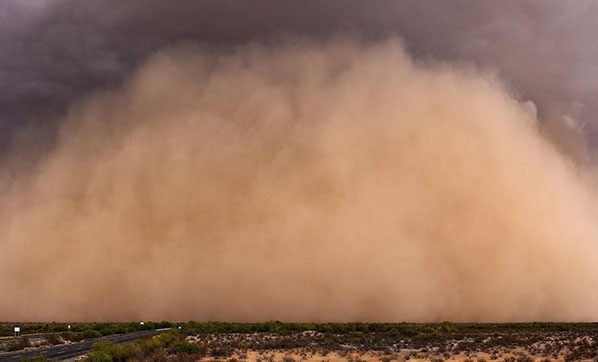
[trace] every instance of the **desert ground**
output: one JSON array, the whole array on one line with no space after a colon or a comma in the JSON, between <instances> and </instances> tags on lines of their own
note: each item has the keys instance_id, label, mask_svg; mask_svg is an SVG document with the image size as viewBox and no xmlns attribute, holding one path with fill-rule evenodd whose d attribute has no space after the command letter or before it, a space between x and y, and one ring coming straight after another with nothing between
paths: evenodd
<instances>
[{"instance_id":1,"label":"desert ground","mask_svg":"<svg viewBox=\"0 0 598 362\"><path fill-rule=\"evenodd\" d=\"M541 361L598 361L598 341L596 331L554 331L538 330L512 332L452 333L444 335L416 335L412 337L386 335L382 333L351 333L342 335L330 333L308 332L287 335L273 334L207 334L186 337L188 341L207 348L208 354L200 360L204 362L224 360L230 362L244 361L251 362L300 362L304 361L325 362L338 362L445 361L483 362L488 361L522 362Z\"/></svg>"},{"instance_id":2,"label":"desert ground","mask_svg":"<svg viewBox=\"0 0 598 362\"><path fill-rule=\"evenodd\" d=\"M206 322L127 324L74 324L69 332L55 332L66 327L59 324L45 325L29 325L28 329L37 333L30 335L25 351L39 351L59 345L76 344L86 340L90 347L76 360L93 362L114 361L179 361L224 362L399 362L409 361L512 362L576 361L598 362L598 323L530 323L508 324L461 324L448 322L432 324L382 323L353 323L301 324L272 321L254 324ZM135 330L157 331L154 336L124 343L110 337L129 334ZM17 346L5 342L4 351L15 350ZM24 343L17 338L12 344Z\"/></svg>"}]
</instances>

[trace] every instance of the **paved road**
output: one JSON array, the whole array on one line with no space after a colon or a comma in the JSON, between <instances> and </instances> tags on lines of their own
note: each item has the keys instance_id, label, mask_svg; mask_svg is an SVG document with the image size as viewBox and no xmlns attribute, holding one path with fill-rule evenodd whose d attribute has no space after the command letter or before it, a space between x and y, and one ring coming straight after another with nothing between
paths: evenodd
<instances>
[{"instance_id":1,"label":"paved road","mask_svg":"<svg viewBox=\"0 0 598 362\"><path fill-rule=\"evenodd\" d=\"M168 330L169 328L165 329L142 331L125 334L102 337L85 340L81 342L27 351L20 351L5 353L0 353L0 362L10 362L19 361L22 359L28 359L43 355L53 360L63 360L79 356L85 354L90 351L92 345L99 341L105 341L115 343L120 343L127 342L142 338L148 337L159 334Z\"/></svg>"}]
</instances>

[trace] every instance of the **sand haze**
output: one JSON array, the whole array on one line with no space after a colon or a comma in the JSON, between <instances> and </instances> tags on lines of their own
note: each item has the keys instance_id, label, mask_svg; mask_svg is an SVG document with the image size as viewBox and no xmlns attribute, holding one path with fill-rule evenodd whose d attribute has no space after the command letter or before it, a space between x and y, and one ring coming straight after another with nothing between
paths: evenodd
<instances>
[{"instance_id":1,"label":"sand haze","mask_svg":"<svg viewBox=\"0 0 598 362\"><path fill-rule=\"evenodd\" d=\"M273 46L245 45L221 51L189 45L168 48L155 54L117 90L100 92L73 105L61 124L56 146L34 167L18 169L13 165L2 167L0 206L0 320L122 321L139 319L258 321L272 319L292 321L463 321L597 320L598 287L596 204L588 170L580 168L540 134L534 104L515 97L496 75L469 65L413 60L396 38L372 44L343 38L324 42L296 39ZM24 155L28 149L15 145L12 153Z\"/></svg>"}]
</instances>

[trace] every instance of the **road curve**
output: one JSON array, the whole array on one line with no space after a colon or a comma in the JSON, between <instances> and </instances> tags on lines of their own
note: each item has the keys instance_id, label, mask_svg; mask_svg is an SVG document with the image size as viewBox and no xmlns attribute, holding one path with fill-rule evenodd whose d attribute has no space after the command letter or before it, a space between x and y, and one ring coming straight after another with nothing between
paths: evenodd
<instances>
[{"instance_id":1,"label":"road curve","mask_svg":"<svg viewBox=\"0 0 598 362\"><path fill-rule=\"evenodd\" d=\"M90 351L92 345L97 342L104 341L114 343L122 343L131 341L142 338L153 336L169 330L169 328L164 329L152 330L134 332L126 334L113 335L104 337L88 339L83 341L66 345L61 345L33 350L4 353L0 353L0 362L14 362L23 359L30 359L42 355L47 357L52 360L62 360L76 357L85 354Z\"/></svg>"}]
</instances>

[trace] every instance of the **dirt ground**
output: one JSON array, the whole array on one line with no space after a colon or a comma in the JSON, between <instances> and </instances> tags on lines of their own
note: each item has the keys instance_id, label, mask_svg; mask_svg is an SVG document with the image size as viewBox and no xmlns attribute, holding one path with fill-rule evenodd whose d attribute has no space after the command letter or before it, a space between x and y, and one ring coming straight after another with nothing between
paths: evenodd
<instances>
[{"instance_id":1,"label":"dirt ground","mask_svg":"<svg viewBox=\"0 0 598 362\"><path fill-rule=\"evenodd\" d=\"M483 352L457 353L458 354L414 351L403 351L391 354L373 351L367 352L352 352L342 351L323 354L319 352L314 353L303 350L294 350L256 351L236 352L228 358L205 357L199 361L204 362L214 362L218 361L233 362L404 362L408 361L417 362L429 361L434 362L448 361L463 362L487 362L491 361L522 362L567 361L567 354L563 353L549 357L538 355L533 355L521 349L515 349L510 351L505 350L494 354ZM585 358L575 359L575 361L591 362L598 361L598 356L594 358Z\"/></svg>"},{"instance_id":2,"label":"dirt ground","mask_svg":"<svg viewBox=\"0 0 598 362\"><path fill-rule=\"evenodd\" d=\"M206 335L191 336L187 339L205 346L212 352L200 360L204 362L381 362L428 361L435 362L448 361L471 362L522 362L573 361L598 362L598 336L592 333L585 335L576 333L562 332L540 333L496 333L485 335L463 335L424 341L406 338L388 338L373 334L346 335L296 334L283 336L258 334L250 335Z\"/></svg>"}]
</instances>

